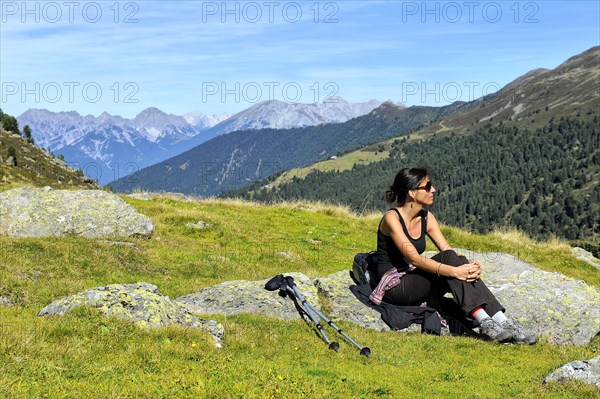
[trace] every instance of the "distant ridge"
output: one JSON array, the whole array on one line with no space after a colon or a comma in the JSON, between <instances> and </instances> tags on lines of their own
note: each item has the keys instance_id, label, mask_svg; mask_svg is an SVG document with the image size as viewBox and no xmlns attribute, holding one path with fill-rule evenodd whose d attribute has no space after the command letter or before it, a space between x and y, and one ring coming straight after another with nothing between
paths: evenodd
<instances>
[{"instance_id":1,"label":"distant ridge","mask_svg":"<svg viewBox=\"0 0 600 399\"><path fill-rule=\"evenodd\" d=\"M405 134L410 131L442 116L458 111L468 104L458 103L443 107L414 107L406 108L386 101L370 113L342 123L333 123L301 128L249 130L237 131L216 137L186 152L111 183L113 190L120 192L130 192L138 189L154 191L178 192L200 196L213 196L234 188L238 188L286 169L305 165L385 139Z\"/></svg>"},{"instance_id":2,"label":"distant ridge","mask_svg":"<svg viewBox=\"0 0 600 399\"><path fill-rule=\"evenodd\" d=\"M131 119L111 115L105 112L97 117L90 115L83 116L74 111L56 113L43 109L29 109L17 118L21 126L28 125L32 128L35 141L41 147L64 156L69 164L83 169L85 173L104 185L114 180L174 156L217 136L241 129L286 128L309 126L322 123L338 123L367 113L381 103L375 99L367 103L350 104L339 97L330 103L314 104L289 104L276 101L259 103L231 117L226 114L208 116L199 112L190 113L180 116L166 113L154 107L147 108Z\"/></svg>"}]
</instances>

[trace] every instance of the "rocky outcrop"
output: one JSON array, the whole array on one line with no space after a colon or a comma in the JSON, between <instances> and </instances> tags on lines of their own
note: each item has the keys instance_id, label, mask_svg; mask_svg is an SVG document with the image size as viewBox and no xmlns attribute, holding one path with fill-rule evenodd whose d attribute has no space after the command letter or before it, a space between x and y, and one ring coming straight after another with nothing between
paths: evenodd
<instances>
[{"instance_id":1,"label":"rocky outcrop","mask_svg":"<svg viewBox=\"0 0 600 399\"><path fill-rule=\"evenodd\" d=\"M585 250L585 249L578 247L573 247L572 250L574 254L577 258L586 262L598 269L600 270L600 260L594 256L591 252Z\"/></svg>"},{"instance_id":2,"label":"rocky outcrop","mask_svg":"<svg viewBox=\"0 0 600 399\"><path fill-rule=\"evenodd\" d=\"M288 298L281 297L277 292L267 291L264 287L268 279L257 281L230 281L203 289L198 292L177 298L176 301L183 303L191 312L202 314L224 314L228 315L244 313L260 314L281 319L291 319L300 317L293 302ZM307 301L314 304L318 303L317 289L308 277L300 273L290 273L285 275L292 276L299 290Z\"/></svg>"},{"instance_id":3,"label":"rocky outcrop","mask_svg":"<svg viewBox=\"0 0 600 399\"><path fill-rule=\"evenodd\" d=\"M84 305L96 308L104 315L124 318L143 328L155 328L171 324L175 324L205 330L211 334L217 347L221 347L224 331L222 325L213 320L203 320L193 315L183 305L172 300L163 294L153 284L142 283L120 285L116 284L98 287L64 298L54 301L39 312L38 316L53 315L63 315L76 307Z\"/></svg>"},{"instance_id":4,"label":"rocky outcrop","mask_svg":"<svg viewBox=\"0 0 600 399\"><path fill-rule=\"evenodd\" d=\"M545 272L512 256L499 253L477 253L462 251L469 259L478 259L484 271L484 280L507 310L507 314L520 322L526 329L555 344L585 345L600 332L600 289L588 285L581 281L571 279L559 273ZM196 293L177 298L193 312L204 314L220 313L227 314L247 312L283 319L298 318L299 314L292 301L264 289L265 280L257 281L232 281L203 289ZM310 303L321 309L327 309L327 314L333 321L342 320L381 331L390 329L381 319L379 313L361 304L347 288L354 283L349 275L349 269L312 280L303 274L288 273L293 277L300 291Z\"/></svg>"},{"instance_id":5,"label":"rocky outcrop","mask_svg":"<svg viewBox=\"0 0 600 399\"><path fill-rule=\"evenodd\" d=\"M590 360L578 360L567 364L557 369L548 376L543 382L546 383L553 381L562 382L568 380L578 380L588 384L594 385L600 388L600 355Z\"/></svg>"},{"instance_id":6,"label":"rocky outcrop","mask_svg":"<svg viewBox=\"0 0 600 399\"><path fill-rule=\"evenodd\" d=\"M507 314L518 320L527 330L547 339L550 343L563 344L585 345L600 332L600 289L591 286L582 281L569 278L560 273L543 271L513 256L500 253L479 253L463 251L467 258L479 260L484 271L483 278L490 289L507 310Z\"/></svg>"},{"instance_id":7,"label":"rocky outcrop","mask_svg":"<svg viewBox=\"0 0 600 399\"><path fill-rule=\"evenodd\" d=\"M61 190L54 190L48 188L19 188L0 193L0 234L8 235L16 237L35 237L72 235L90 237L113 237L146 236L150 235L155 227L148 217L142 215L118 196L101 190L81 190L77 191Z\"/></svg>"},{"instance_id":8,"label":"rocky outcrop","mask_svg":"<svg viewBox=\"0 0 600 399\"><path fill-rule=\"evenodd\" d=\"M350 277L348 269L323 277L317 278L314 283L317 288L322 294L321 298L326 300L331 311L328 316L334 320L346 320L365 327L383 331L391 329L382 321L380 313L361 304L350 291L348 287L354 283Z\"/></svg>"}]
</instances>

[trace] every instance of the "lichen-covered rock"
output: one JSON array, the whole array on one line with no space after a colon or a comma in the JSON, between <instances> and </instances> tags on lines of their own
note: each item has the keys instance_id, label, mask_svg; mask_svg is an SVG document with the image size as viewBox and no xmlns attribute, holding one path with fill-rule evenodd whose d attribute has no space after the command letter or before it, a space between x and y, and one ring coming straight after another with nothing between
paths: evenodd
<instances>
[{"instance_id":1,"label":"lichen-covered rock","mask_svg":"<svg viewBox=\"0 0 600 399\"><path fill-rule=\"evenodd\" d=\"M507 314L520 322L526 329L556 344L585 345L600 332L600 290L581 281L571 279L559 273L545 272L510 255L498 253L477 253L459 250L470 259L476 259L482 264L484 281L507 310ZM233 281L206 288L197 293L178 298L194 312L205 314L220 313L228 314L245 313L257 313L277 318L288 319L298 317L292 301L265 290L264 285L267 280L259 281ZM328 309L328 315L333 321L342 320L378 330L389 330L377 312L365 306L357 300L348 288L354 283L349 276L349 271L345 270L315 279L314 284L308 277L297 273L290 273L294 278L300 291L310 303L320 309ZM322 303L317 295L317 290L326 301ZM410 330L419 330L419 326L411 326Z\"/></svg>"},{"instance_id":2,"label":"lichen-covered rock","mask_svg":"<svg viewBox=\"0 0 600 399\"><path fill-rule=\"evenodd\" d=\"M467 258L480 260L483 271L483 279L494 294L506 309L506 313L516 319L525 329L545 338L551 343L564 344L585 345L600 332L600 289L591 286L582 281L569 278L559 273L543 271L513 256L500 253L473 253L465 253Z\"/></svg>"},{"instance_id":3,"label":"lichen-covered rock","mask_svg":"<svg viewBox=\"0 0 600 399\"><path fill-rule=\"evenodd\" d=\"M20 188L6 191L0 194L0 234L8 235L16 237L33 237L75 235L89 237L113 237L146 236L150 235L154 228L152 221L140 213L116 195L100 190L80 190L76 191L62 190L54 190L48 188Z\"/></svg>"},{"instance_id":4,"label":"lichen-covered rock","mask_svg":"<svg viewBox=\"0 0 600 399\"><path fill-rule=\"evenodd\" d=\"M269 279L258 281L230 281L202 289L198 292L180 297L176 300L186 305L192 312L200 314L225 314L254 313L282 319L290 319L299 318L300 316L293 303L288 297L281 297L277 291L267 291L264 287ZM306 275L299 273L290 273L284 275L293 277L299 291L307 301L316 306L318 302L317 289Z\"/></svg>"},{"instance_id":5,"label":"lichen-covered rock","mask_svg":"<svg viewBox=\"0 0 600 399\"><path fill-rule=\"evenodd\" d=\"M365 327L383 331L390 330L389 326L381 320L381 314L376 311L361 304L348 288L352 285L355 284L349 275L349 271L345 270L323 277L317 278L314 284L327 300L332 310L328 315L332 320L345 320L359 325Z\"/></svg>"},{"instance_id":6,"label":"lichen-covered rock","mask_svg":"<svg viewBox=\"0 0 600 399\"><path fill-rule=\"evenodd\" d=\"M85 305L96 308L103 314L109 316L116 316L124 318L143 328L156 328L174 323L184 326L202 329L211 334L217 347L221 347L224 330L222 325L212 320L203 320L191 314L186 307L161 293L156 286L148 283L141 282L133 284L116 284L98 287L55 301L45 307L39 312L38 316L51 315L62 315L78 306Z\"/></svg>"},{"instance_id":7,"label":"lichen-covered rock","mask_svg":"<svg viewBox=\"0 0 600 399\"><path fill-rule=\"evenodd\" d=\"M578 360L567 364L553 371L543 382L546 383L553 381L562 382L566 380L578 380L596 386L600 388L600 355L590 360Z\"/></svg>"}]
</instances>

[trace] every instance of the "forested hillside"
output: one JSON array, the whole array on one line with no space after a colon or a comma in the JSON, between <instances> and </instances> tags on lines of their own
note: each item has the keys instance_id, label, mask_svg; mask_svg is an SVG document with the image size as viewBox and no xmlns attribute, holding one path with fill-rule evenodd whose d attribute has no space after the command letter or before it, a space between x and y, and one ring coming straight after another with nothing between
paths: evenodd
<instances>
[{"instance_id":1,"label":"forested hillside","mask_svg":"<svg viewBox=\"0 0 600 399\"><path fill-rule=\"evenodd\" d=\"M258 182L248 189L227 193L232 197L240 197L267 202L304 199L346 204L359 212L383 210L388 206L382 200L398 169L408 166L428 166L432 169L431 178L437 190L437 197L432 209L443 223L484 233L496 227L516 227L538 238L546 238L553 234L569 239L589 239L597 235L600 228L600 121L597 114L590 113L579 117L568 117L553 121L546 126L532 131L525 127L489 125L470 136L449 135L425 141L396 140L387 159L367 165L356 165L352 170L343 172L313 172L304 177L271 189L266 186L266 181Z\"/></svg>"}]
</instances>

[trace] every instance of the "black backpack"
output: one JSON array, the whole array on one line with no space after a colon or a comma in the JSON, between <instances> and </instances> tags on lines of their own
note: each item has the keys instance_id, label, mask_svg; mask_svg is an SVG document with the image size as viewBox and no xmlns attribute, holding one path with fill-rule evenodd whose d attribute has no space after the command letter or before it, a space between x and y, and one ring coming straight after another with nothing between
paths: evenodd
<instances>
[{"instance_id":1,"label":"black backpack","mask_svg":"<svg viewBox=\"0 0 600 399\"><path fill-rule=\"evenodd\" d=\"M374 270L377 260L376 252L374 251L368 253L357 253L354 257L353 265L350 274L355 283L359 285L364 284L370 284L371 279L370 272L371 274Z\"/></svg>"}]
</instances>

